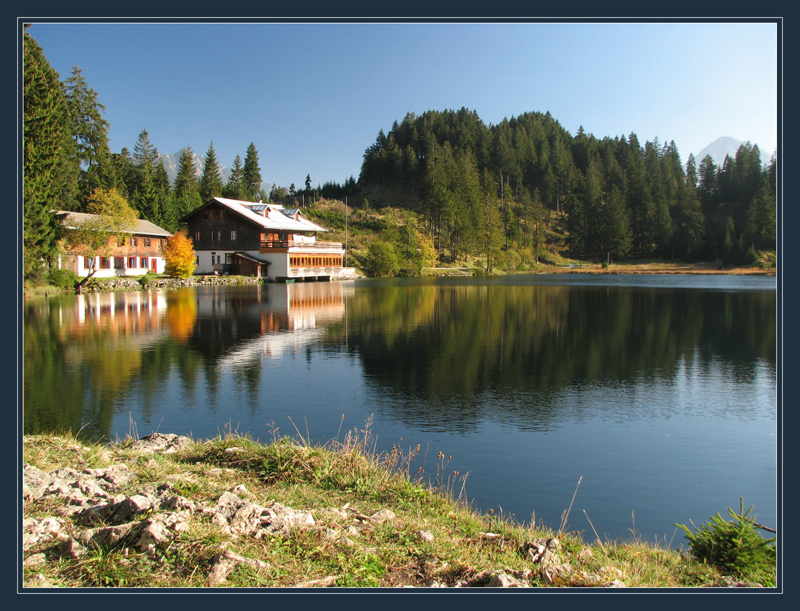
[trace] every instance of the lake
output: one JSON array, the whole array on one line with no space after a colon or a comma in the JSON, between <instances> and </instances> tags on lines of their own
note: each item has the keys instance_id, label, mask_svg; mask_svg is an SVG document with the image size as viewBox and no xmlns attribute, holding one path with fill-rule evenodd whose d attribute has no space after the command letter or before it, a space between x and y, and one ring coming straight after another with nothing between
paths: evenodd
<instances>
[{"instance_id":1,"label":"lake","mask_svg":"<svg viewBox=\"0 0 800 611\"><path fill-rule=\"evenodd\" d=\"M419 450L411 469L465 494L477 509L558 528L571 503L566 530L582 531L586 539L639 537L675 547L685 543L674 522L697 525L743 500L762 525L777 526L777 447L778 443L776 277L558 274L480 277L361 280L349 282L247 285L63 296L24 303L24 433L71 430L91 440L113 440L160 431L203 439L234 431L269 443L277 435L302 436L317 444L344 438L347 431L369 429L378 450Z\"/></svg>"}]
</instances>

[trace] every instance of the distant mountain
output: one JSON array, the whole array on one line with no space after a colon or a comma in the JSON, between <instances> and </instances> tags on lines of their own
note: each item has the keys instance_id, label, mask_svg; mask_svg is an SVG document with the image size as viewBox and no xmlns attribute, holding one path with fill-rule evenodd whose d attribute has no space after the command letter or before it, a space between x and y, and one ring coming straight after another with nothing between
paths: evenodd
<instances>
[{"instance_id":1,"label":"distant mountain","mask_svg":"<svg viewBox=\"0 0 800 611\"><path fill-rule=\"evenodd\" d=\"M702 160L706 155L710 155L717 166L721 166L725 159L726 155L735 158L736 153L740 146L747 142L735 139L731 137L724 136L719 138L701 150L695 157L696 164L699 165ZM759 148L761 155L762 164L769 163L771 153ZM758 143L749 142L753 145Z\"/></svg>"},{"instance_id":2,"label":"distant mountain","mask_svg":"<svg viewBox=\"0 0 800 611\"><path fill-rule=\"evenodd\" d=\"M159 155L164 164L170 183L174 183L178 170L179 162L181 155L181 150L173 154L161 154ZM204 155L199 155L193 152L193 157L196 176L200 177L202 175L205 159ZM222 177L223 183L227 183L232 170L219 165Z\"/></svg>"}]
</instances>

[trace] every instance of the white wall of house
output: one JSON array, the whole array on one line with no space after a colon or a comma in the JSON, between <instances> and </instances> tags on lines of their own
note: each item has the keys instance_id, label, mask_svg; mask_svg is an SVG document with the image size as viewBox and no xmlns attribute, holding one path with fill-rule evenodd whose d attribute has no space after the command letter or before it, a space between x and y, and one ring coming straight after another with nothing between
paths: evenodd
<instances>
[{"instance_id":1,"label":"white wall of house","mask_svg":"<svg viewBox=\"0 0 800 611\"><path fill-rule=\"evenodd\" d=\"M59 259L59 268L71 270L81 277L87 276L95 268L94 278L107 278L123 276L139 276L151 271L158 274L164 274L166 262L164 258L159 256L133 257L108 257L109 267L105 268L100 267L101 263L100 257L94 257L93 261L86 257L79 255L62 255ZM123 259L119 263L118 259Z\"/></svg>"},{"instance_id":2,"label":"white wall of house","mask_svg":"<svg viewBox=\"0 0 800 611\"><path fill-rule=\"evenodd\" d=\"M289 256L285 253L262 253L264 254L258 255L271 263L268 267L268 272L270 279L283 278L288 277L289 273Z\"/></svg>"},{"instance_id":3,"label":"white wall of house","mask_svg":"<svg viewBox=\"0 0 800 611\"><path fill-rule=\"evenodd\" d=\"M315 256L336 255L342 255L343 251L335 248L328 249L302 248L290 248L288 253L284 252L261 252L257 250L250 250L240 251L257 259L269 262L269 266L264 270L265 279L272 280L290 278L329 276L333 278L348 277L353 277L355 273L354 268L326 267L290 268L290 255L302 254ZM200 250L196 251L197 263L195 274L211 274L223 271L221 265L226 263L226 255L231 254L236 251L226 250Z\"/></svg>"},{"instance_id":4,"label":"white wall of house","mask_svg":"<svg viewBox=\"0 0 800 611\"><path fill-rule=\"evenodd\" d=\"M221 250L215 251L196 251L197 261L197 265L195 270L195 274L213 274L215 270L215 265L225 264L226 258L226 254L234 252Z\"/></svg>"}]
</instances>

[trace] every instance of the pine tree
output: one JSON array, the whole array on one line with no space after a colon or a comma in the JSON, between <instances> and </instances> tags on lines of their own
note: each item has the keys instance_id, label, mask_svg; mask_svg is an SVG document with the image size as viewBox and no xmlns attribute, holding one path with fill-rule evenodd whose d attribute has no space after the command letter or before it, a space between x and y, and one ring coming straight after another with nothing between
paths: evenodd
<instances>
[{"instance_id":1,"label":"pine tree","mask_svg":"<svg viewBox=\"0 0 800 611\"><path fill-rule=\"evenodd\" d=\"M110 172L110 151L108 143L108 133L109 125L102 115L106 108L98 100L97 93L89 87L79 68L76 64L73 68L71 75L64 83L65 96L69 110L74 156L81 169L78 175L78 183L76 187L77 209L82 210L87 209L88 199L94 191L100 188L110 189L117 186L115 178Z\"/></svg>"},{"instance_id":2,"label":"pine tree","mask_svg":"<svg viewBox=\"0 0 800 611\"><path fill-rule=\"evenodd\" d=\"M243 176L244 190L247 197L250 201L258 201L265 198L261 188L262 181L261 172L258 162L258 154L255 145L251 142L246 151L243 170Z\"/></svg>"},{"instance_id":3,"label":"pine tree","mask_svg":"<svg viewBox=\"0 0 800 611\"><path fill-rule=\"evenodd\" d=\"M705 245L705 238L706 232L702 208L694 183L691 177L691 172L687 172L687 180L684 185L675 216L674 242L678 255L689 261L697 259L701 254ZM689 163L693 163L694 159L690 154Z\"/></svg>"},{"instance_id":4,"label":"pine tree","mask_svg":"<svg viewBox=\"0 0 800 611\"><path fill-rule=\"evenodd\" d=\"M217 161L212 141L205 156L203 173L199 185L199 192L201 200L204 203L210 200L214 197L222 195L223 184L220 167Z\"/></svg>"},{"instance_id":5,"label":"pine tree","mask_svg":"<svg viewBox=\"0 0 800 611\"><path fill-rule=\"evenodd\" d=\"M132 158L134 171L130 194L133 206L142 217L158 225L163 225L167 221L173 221L174 214L168 214L166 207L166 198L169 194L169 180L156 148L150 141L148 131L144 128L139 134Z\"/></svg>"},{"instance_id":6,"label":"pine tree","mask_svg":"<svg viewBox=\"0 0 800 611\"><path fill-rule=\"evenodd\" d=\"M190 147L186 147L181 152L179 160L178 170L172 190L172 207L177 220L192 210L198 207L202 204L203 200L201 199L195 165L194 155ZM177 227L166 227L171 230Z\"/></svg>"},{"instance_id":7,"label":"pine tree","mask_svg":"<svg viewBox=\"0 0 800 611\"><path fill-rule=\"evenodd\" d=\"M245 199L246 195L244 187L244 176L241 158L237 153L233 163L233 167L228 180L223 189L222 193L224 197L232 199L241 200Z\"/></svg>"},{"instance_id":8,"label":"pine tree","mask_svg":"<svg viewBox=\"0 0 800 611\"><path fill-rule=\"evenodd\" d=\"M26 279L37 279L43 272L42 262L54 255L56 249L59 226L50 210L54 208L65 208L63 199L64 185L76 183L78 166L69 162L68 153L71 149L69 117L67 106L58 74L49 64L39 45L29 34L26 26L23 45L23 224L24 274Z\"/></svg>"},{"instance_id":9,"label":"pine tree","mask_svg":"<svg viewBox=\"0 0 800 611\"><path fill-rule=\"evenodd\" d=\"M65 82L65 95L70 115L72 135L76 146L76 154L85 168L100 165L107 162L110 154L108 142L108 134L109 124L102 116L106 106L99 103L96 92L88 86L79 68L76 64L73 69L71 75Z\"/></svg>"},{"instance_id":10,"label":"pine tree","mask_svg":"<svg viewBox=\"0 0 800 611\"><path fill-rule=\"evenodd\" d=\"M625 169L628 180L627 199L627 207L630 217L630 223L633 239L633 250L642 255L647 247L647 206L650 196L646 175L645 164L645 156L635 133L631 133L628 140L628 164Z\"/></svg>"},{"instance_id":11,"label":"pine tree","mask_svg":"<svg viewBox=\"0 0 800 611\"><path fill-rule=\"evenodd\" d=\"M776 216L777 209L776 204L776 198L768 179L764 177L761 187L753 199L747 211L744 233L744 242L746 247L751 245L760 250L776 250L777 225Z\"/></svg>"}]
</instances>

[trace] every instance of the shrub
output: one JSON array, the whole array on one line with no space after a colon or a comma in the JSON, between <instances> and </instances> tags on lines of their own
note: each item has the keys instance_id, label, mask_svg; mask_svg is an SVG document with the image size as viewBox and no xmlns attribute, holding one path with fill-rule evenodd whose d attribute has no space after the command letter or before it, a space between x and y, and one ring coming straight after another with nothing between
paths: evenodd
<instances>
[{"instance_id":1,"label":"shrub","mask_svg":"<svg viewBox=\"0 0 800 611\"><path fill-rule=\"evenodd\" d=\"M393 245L389 242L377 240L369 245L367 260L367 265L370 277L380 277L395 276L399 273L400 267L400 263L396 252Z\"/></svg>"},{"instance_id":2,"label":"shrub","mask_svg":"<svg viewBox=\"0 0 800 611\"><path fill-rule=\"evenodd\" d=\"M71 270L65 269L55 269L50 272L48 279L49 284L64 290L73 290L80 279L76 273Z\"/></svg>"},{"instance_id":3,"label":"shrub","mask_svg":"<svg viewBox=\"0 0 800 611\"><path fill-rule=\"evenodd\" d=\"M725 574L744 574L761 571L774 567L777 552L772 544L776 539L763 539L750 515L753 507L744 512L743 507L743 499L740 498L740 510L738 514L728 507L728 511L733 520L727 521L718 513L713 516L694 533L683 524L674 524L685 532L690 544L690 550L693 557L702 562L715 566Z\"/></svg>"},{"instance_id":4,"label":"shrub","mask_svg":"<svg viewBox=\"0 0 800 611\"><path fill-rule=\"evenodd\" d=\"M518 252L514 250L508 250L505 254L504 269L513 271L518 269L522 263L522 258Z\"/></svg>"}]
</instances>

